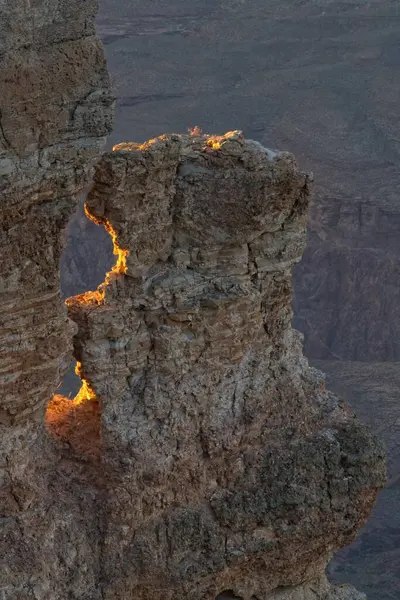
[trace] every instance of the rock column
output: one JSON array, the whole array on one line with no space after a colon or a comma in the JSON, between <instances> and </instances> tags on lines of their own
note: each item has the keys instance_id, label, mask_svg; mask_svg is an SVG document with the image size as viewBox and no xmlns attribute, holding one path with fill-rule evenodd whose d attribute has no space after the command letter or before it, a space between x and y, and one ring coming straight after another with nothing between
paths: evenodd
<instances>
[{"instance_id":1,"label":"rock column","mask_svg":"<svg viewBox=\"0 0 400 600\"><path fill-rule=\"evenodd\" d=\"M71 359L73 325L67 318L66 308L60 297L58 265L63 245L63 231L89 178L93 161L98 158L112 125L113 105L103 50L94 30L95 1L65 0L0 0L0 396L0 598L6 600L39 598L52 600L65 598L83 583L84 575L79 582L79 550L74 550L73 534L68 535L68 522L58 486L58 454L47 453L44 419L46 407ZM75 568L76 582L69 577Z\"/></svg>"},{"instance_id":2,"label":"rock column","mask_svg":"<svg viewBox=\"0 0 400 600\"><path fill-rule=\"evenodd\" d=\"M107 482L103 508L102 583L105 600L213 600L218 597L235 597L247 600L323 600L363 598L351 588L331 588L324 577L324 568L333 551L350 543L368 516L384 477L382 449L345 404L326 390L322 374L310 368L302 355L300 335L291 328L292 308L291 270L304 251L311 180L298 168L291 154L269 151L236 131L222 136L210 136L194 131L192 135L166 135L144 144L121 144L104 156L96 168L95 182L86 204L87 213L113 235L117 264L97 291L68 299L69 315L79 328L73 343L84 386L78 402L99 402L102 462Z\"/></svg>"}]
</instances>

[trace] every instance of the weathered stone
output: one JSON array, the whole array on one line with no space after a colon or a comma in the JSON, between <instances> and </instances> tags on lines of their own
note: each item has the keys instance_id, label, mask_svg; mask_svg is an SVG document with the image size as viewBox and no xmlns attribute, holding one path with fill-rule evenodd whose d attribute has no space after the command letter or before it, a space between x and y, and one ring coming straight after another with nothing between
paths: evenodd
<instances>
[{"instance_id":1,"label":"weathered stone","mask_svg":"<svg viewBox=\"0 0 400 600\"><path fill-rule=\"evenodd\" d=\"M102 48L95 34L93 22L97 1L59 0L0 0L0 315L0 598L5 600L78 598L93 573L93 566L82 567L95 551L79 524L83 520L92 525L96 519L90 508L90 490L76 484L78 476L69 478L68 487L63 483L70 467L63 465L60 454L50 443L44 431L45 410L71 357L73 326L60 299L58 267L63 243L63 231L91 174L91 165L99 155L112 124L113 100L110 94L109 80ZM85 498L80 506L77 497Z\"/></svg>"},{"instance_id":2,"label":"weathered stone","mask_svg":"<svg viewBox=\"0 0 400 600\"><path fill-rule=\"evenodd\" d=\"M4 0L0 5L0 39L5 42L0 55L0 158L2 166L0 185L1 204L0 245L2 260L0 266L0 297L3 309L0 326L1 369L0 382L2 388L1 421L26 420L31 411L44 409L60 379L60 366L70 351L71 328L67 326L65 310L59 299L58 265L63 243L62 232L88 179L92 160L98 156L111 127L113 101L110 95L108 75L102 48L92 29L97 2L44 1L29 7L21 0Z\"/></svg>"},{"instance_id":3,"label":"weathered stone","mask_svg":"<svg viewBox=\"0 0 400 600\"><path fill-rule=\"evenodd\" d=\"M330 587L323 573L332 551L350 542L368 515L384 476L382 449L344 404L327 391L320 373L310 368L302 355L300 335L291 329L291 269L303 253L310 179L299 171L291 155L270 151L234 132L221 137L168 135L141 145L123 144L100 161L86 211L111 234L118 261L98 290L68 300L70 322L59 296L58 266L65 226L83 190L111 124L112 102L103 54L92 25L97 3L74 0L0 1L0 250L0 298L3 310L0 325L0 600L210 600L233 597L249 600L362 600L363 596L349 586ZM56 395L43 415L70 357L72 333L83 386L74 403Z\"/></svg>"},{"instance_id":4,"label":"weathered stone","mask_svg":"<svg viewBox=\"0 0 400 600\"><path fill-rule=\"evenodd\" d=\"M300 335L291 328L291 269L304 250L310 178L299 171L291 154L267 151L258 144L245 140L239 131L219 137L167 135L142 145L122 143L100 161L85 209L96 222L104 224L113 237L118 262L98 291L68 299L69 314L79 327L73 344L84 384L78 403L100 401L101 454L106 484L102 517L102 593L105 600L133 597L138 600L212 600L227 590L246 600L354 599L363 597L350 588L330 588L322 572L333 551L349 543L368 516L383 479L383 451L349 408L325 389L322 375L309 367L301 352Z\"/></svg>"}]
</instances>

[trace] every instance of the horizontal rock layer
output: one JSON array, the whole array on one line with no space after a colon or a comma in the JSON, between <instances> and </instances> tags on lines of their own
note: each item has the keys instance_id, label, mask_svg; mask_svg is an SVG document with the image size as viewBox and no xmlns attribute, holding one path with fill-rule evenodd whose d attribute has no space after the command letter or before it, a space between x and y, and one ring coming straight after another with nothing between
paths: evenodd
<instances>
[{"instance_id":1,"label":"horizontal rock layer","mask_svg":"<svg viewBox=\"0 0 400 600\"><path fill-rule=\"evenodd\" d=\"M334 197L321 193L316 196L311 211L309 239L304 259L296 269L294 278L295 292L295 324L305 335L305 353L310 358L371 361L398 360L400 355L399 333L400 311L397 300L399 293L397 283L400 266L398 244L399 223L398 201L386 183L380 197L369 201L340 194Z\"/></svg>"},{"instance_id":2,"label":"horizontal rock layer","mask_svg":"<svg viewBox=\"0 0 400 600\"><path fill-rule=\"evenodd\" d=\"M45 409L71 359L73 324L68 320L65 306L60 297L58 266L64 240L63 231L89 179L93 161L98 157L112 126L113 104L103 50L94 30L95 1L61 0L44 0L29 2L22 0L1 0L0 5L0 298L1 308L0 320L0 598L10 600L67 598L70 594L78 598L86 576L74 575L76 563L85 564L95 550L83 537L79 519L92 523L95 519L90 511L90 491L75 484L78 475L71 477L60 453L47 438L44 428ZM74 527L67 525L76 510ZM79 507L77 498L83 494L86 498Z\"/></svg>"}]
</instances>

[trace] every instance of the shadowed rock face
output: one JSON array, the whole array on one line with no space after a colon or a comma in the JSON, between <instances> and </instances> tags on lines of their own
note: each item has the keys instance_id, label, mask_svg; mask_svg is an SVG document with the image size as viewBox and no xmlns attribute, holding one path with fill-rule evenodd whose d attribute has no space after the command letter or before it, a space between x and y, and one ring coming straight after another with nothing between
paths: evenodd
<instances>
[{"instance_id":1,"label":"shadowed rock face","mask_svg":"<svg viewBox=\"0 0 400 600\"><path fill-rule=\"evenodd\" d=\"M304 251L310 178L299 171L291 154L273 152L233 131L221 137L201 135L166 135L142 145L121 144L99 162L85 209L92 219L104 225L113 237L117 263L98 290L68 299L69 314L79 327L73 345L84 385L75 407L100 402L100 460L104 483L101 510L101 577L103 599L134 597L139 600L215 599L218 595L263 600L357 599L364 597L351 588L331 588L322 573L332 552L349 543L368 516L384 477L382 449L346 406L325 389L322 374L309 367L301 352L300 335L291 328L291 270Z\"/></svg>"},{"instance_id":2,"label":"shadowed rock face","mask_svg":"<svg viewBox=\"0 0 400 600\"><path fill-rule=\"evenodd\" d=\"M381 179L387 186L382 196L387 195L386 205L363 201L358 198L344 196L335 198L318 195L310 212L308 244L303 260L295 270L294 280L295 284L294 325L305 333L304 353L311 359L318 358L363 361L398 360L400 349L398 330L400 319L397 284L399 269L398 245L399 231L398 201L394 191L397 186L386 176ZM390 184L394 189L389 194Z\"/></svg>"},{"instance_id":3,"label":"shadowed rock face","mask_svg":"<svg viewBox=\"0 0 400 600\"><path fill-rule=\"evenodd\" d=\"M113 100L110 95L108 75L102 48L95 34L93 21L98 2L71 0L0 0L0 331L0 597L5 599L46 598L66 598L69 592L79 598L80 578L70 579L77 562L84 560L85 548L76 525L68 534L68 515L72 514L68 494L60 501L58 486L61 473L55 473L59 457L56 452L47 457L43 427L45 408L51 398L70 359L73 325L68 321L64 303L60 301L58 266L63 244L63 231L90 174L92 161L98 158L112 124Z\"/></svg>"}]
</instances>

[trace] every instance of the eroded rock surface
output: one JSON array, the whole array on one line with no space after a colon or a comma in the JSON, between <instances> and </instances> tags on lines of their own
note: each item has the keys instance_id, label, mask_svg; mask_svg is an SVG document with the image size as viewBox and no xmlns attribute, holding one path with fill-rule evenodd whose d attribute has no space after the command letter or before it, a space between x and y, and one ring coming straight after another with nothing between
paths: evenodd
<instances>
[{"instance_id":1,"label":"eroded rock surface","mask_svg":"<svg viewBox=\"0 0 400 600\"><path fill-rule=\"evenodd\" d=\"M59 299L58 265L63 241L61 234L87 181L93 159L97 157L111 128L112 100L110 96L108 75L102 48L95 34L93 22L97 3L93 1L84 3L68 0L36 3L29 8L24 1L7 0L0 5L0 62L0 151L1 235L0 295L2 303L1 347L5 352L1 383L3 394L0 421L6 423L24 419L35 410L40 410L51 396L59 380L60 357L68 353L70 333L67 329L65 311Z\"/></svg>"},{"instance_id":2,"label":"eroded rock surface","mask_svg":"<svg viewBox=\"0 0 400 600\"><path fill-rule=\"evenodd\" d=\"M114 0L101 0L98 26L116 85L117 117L111 143L115 144L124 139L146 140L164 131L186 131L187 126L197 123L207 131L232 129L240 125L246 135L265 145L291 149L303 167L315 173L316 186L309 221L310 227L306 253L294 279L296 328L305 334L305 354L310 358L373 361L400 361L400 271L399 157L400 123L398 112L400 55L398 51L400 4L395 0L354 0L343 2L323 0L251 0L199 0L194 3L178 0L145 2L134 0L120 0L118 12ZM73 271L73 281L86 274L87 267ZM397 590L385 591L385 600L397 597ZM94 289L90 278L85 289ZM70 254L75 254L72 241Z\"/></svg>"},{"instance_id":3,"label":"eroded rock surface","mask_svg":"<svg viewBox=\"0 0 400 600\"><path fill-rule=\"evenodd\" d=\"M64 303L60 299L58 266L63 243L63 231L89 178L92 163L99 155L112 124L113 103L103 51L94 31L94 17L97 7L97 1L62 0L50 1L0 0L0 322L0 598L7 600L31 598L52 599L78 597L85 578L78 575L76 565L85 561L92 551L76 523L74 528L69 525L75 503L72 499L73 476L69 488L59 483L67 474L59 464L60 456L46 442L43 425L45 410L70 359L73 325L68 321ZM91 516L84 505L77 516L90 522Z\"/></svg>"},{"instance_id":4,"label":"eroded rock surface","mask_svg":"<svg viewBox=\"0 0 400 600\"><path fill-rule=\"evenodd\" d=\"M98 509L101 526L100 581L103 599L172 600L211 600L225 593L247 600L359 600L363 595L348 587L331 588L322 573L332 552L350 542L368 515L384 479L383 454L379 445L346 405L326 390L322 374L310 368L302 355L300 335L291 328L291 268L300 260L304 247L310 183L290 154L269 151L235 131L218 138L195 133L189 136L167 135L143 144L119 144L113 153L106 154L96 168L95 183L86 203L87 211L96 222L104 224L113 237L117 263L98 290L68 300L69 314L79 327L73 344L84 384L76 405L100 402L102 502Z\"/></svg>"}]
</instances>

